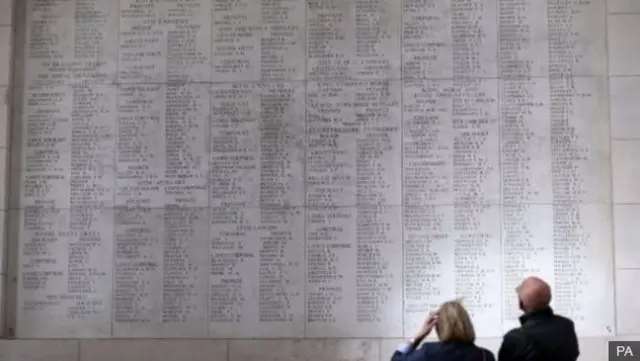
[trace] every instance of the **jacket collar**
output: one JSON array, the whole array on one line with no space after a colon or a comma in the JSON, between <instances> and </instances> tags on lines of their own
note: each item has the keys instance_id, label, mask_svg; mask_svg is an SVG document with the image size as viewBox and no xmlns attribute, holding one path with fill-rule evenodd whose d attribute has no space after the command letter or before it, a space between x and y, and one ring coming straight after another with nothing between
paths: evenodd
<instances>
[{"instance_id":1,"label":"jacket collar","mask_svg":"<svg viewBox=\"0 0 640 361\"><path fill-rule=\"evenodd\" d=\"M536 319L545 318L549 317L553 315L553 311L550 306L542 309L528 312L523 315L519 318L521 325L524 325L527 321Z\"/></svg>"}]
</instances>

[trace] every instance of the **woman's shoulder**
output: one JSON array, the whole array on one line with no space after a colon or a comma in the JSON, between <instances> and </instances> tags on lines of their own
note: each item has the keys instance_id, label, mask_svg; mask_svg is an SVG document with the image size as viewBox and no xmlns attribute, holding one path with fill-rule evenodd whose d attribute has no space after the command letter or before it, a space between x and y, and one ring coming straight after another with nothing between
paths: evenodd
<instances>
[{"instance_id":1,"label":"woman's shoulder","mask_svg":"<svg viewBox=\"0 0 640 361\"><path fill-rule=\"evenodd\" d=\"M445 352L448 350L456 350L456 354L463 350L467 351L464 353L476 354L480 351L486 355L486 361L494 361L495 359L494 354L489 350L483 347L474 344L453 342L447 342L436 341L432 342L424 342L423 347L429 351L434 352Z\"/></svg>"},{"instance_id":2,"label":"woman's shoulder","mask_svg":"<svg viewBox=\"0 0 640 361\"><path fill-rule=\"evenodd\" d=\"M480 361L496 361L495 355L489 350L475 344L451 342L430 342L432 343L425 343L427 354L432 355L434 360L451 360L451 357L457 358L462 356L465 359L477 359Z\"/></svg>"}]
</instances>

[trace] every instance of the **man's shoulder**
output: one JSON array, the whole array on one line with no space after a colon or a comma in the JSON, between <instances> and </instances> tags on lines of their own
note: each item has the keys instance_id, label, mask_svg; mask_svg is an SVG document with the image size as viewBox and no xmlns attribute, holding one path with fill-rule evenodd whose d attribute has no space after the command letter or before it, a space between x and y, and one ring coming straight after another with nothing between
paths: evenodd
<instances>
[{"instance_id":1,"label":"man's shoulder","mask_svg":"<svg viewBox=\"0 0 640 361\"><path fill-rule=\"evenodd\" d=\"M521 327L517 327L512 329L505 333L503 337L502 344L505 345L509 348L518 348L523 347L527 340L527 338L524 332Z\"/></svg>"},{"instance_id":2,"label":"man's shoulder","mask_svg":"<svg viewBox=\"0 0 640 361\"><path fill-rule=\"evenodd\" d=\"M515 327L510 330L504 334L503 338L506 340L518 340L522 339L524 335L524 330L523 332L522 327Z\"/></svg>"},{"instance_id":3,"label":"man's shoulder","mask_svg":"<svg viewBox=\"0 0 640 361\"><path fill-rule=\"evenodd\" d=\"M570 318L557 314L554 314L553 317L556 321L571 325L575 324L574 323Z\"/></svg>"}]
</instances>

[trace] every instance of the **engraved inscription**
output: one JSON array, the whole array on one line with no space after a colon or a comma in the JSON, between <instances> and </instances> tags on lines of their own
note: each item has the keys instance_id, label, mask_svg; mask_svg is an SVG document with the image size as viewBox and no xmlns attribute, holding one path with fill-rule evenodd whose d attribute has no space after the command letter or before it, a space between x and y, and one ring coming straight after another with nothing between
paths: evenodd
<instances>
[{"instance_id":1,"label":"engraved inscription","mask_svg":"<svg viewBox=\"0 0 640 361\"><path fill-rule=\"evenodd\" d=\"M16 180L8 213L14 217L8 233L16 240L17 338L397 338L407 336L440 303L460 296L474 321L478 337L497 337L518 324L519 311L515 288L524 276L537 275L553 284L553 309L574 319L582 337L613 335L612 188L606 42L606 0L449 0L25 0L24 50L18 49L24 64L14 82L20 88L11 140L11 177Z\"/></svg>"}]
</instances>

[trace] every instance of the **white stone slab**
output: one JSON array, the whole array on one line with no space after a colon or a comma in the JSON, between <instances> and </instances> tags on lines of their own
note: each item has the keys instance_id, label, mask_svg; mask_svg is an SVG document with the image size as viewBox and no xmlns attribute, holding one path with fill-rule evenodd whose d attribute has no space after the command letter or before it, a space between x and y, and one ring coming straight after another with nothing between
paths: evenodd
<instances>
[{"instance_id":1,"label":"white stone slab","mask_svg":"<svg viewBox=\"0 0 640 361\"><path fill-rule=\"evenodd\" d=\"M402 91L404 100L403 149L403 165L404 187L403 204L417 206L429 204L500 203L500 127L498 113L498 82L492 79L423 80L405 80Z\"/></svg>"},{"instance_id":2,"label":"white stone slab","mask_svg":"<svg viewBox=\"0 0 640 361\"><path fill-rule=\"evenodd\" d=\"M614 341L640 341L640 334L634 334L632 335L621 335L607 338L607 340Z\"/></svg>"},{"instance_id":3,"label":"white stone slab","mask_svg":"<svg viewBox=\"0 0 640 361\"><path fill-rule=\"evenodd\" d=\"M76 86L35 87L26 90L22 120L22 134L25 140L17 151L22 155L17 174L22 180L19 189L21 207L30 206L40 206L62 208L78 206L112 207L114 195L116 131L118 125L117 108L117 90L115 86ZM120 128L121 135L132 130Z\"/></svg>"},{"instance_id":4,"label":"white stone slab","mask_svg":"<svg viewBox=\"0 0 640 361\"><path fill-rule=\"evenodd\" d=\"M210 195L209 206L217 207L229 204L245 207L272 206L282 207L303 206L305 202L305 160L306 148L305 115L305 90L303 82L276 82L272 83L214 84L211 91L211 125L207 128L210 150L209 163L210 171L208 184Z\"/></svg>"},{"instance_id":5,"label":"white stone slab","mask_svg":"<svg viewBox=\"0 0 640 361\"><path fill-rule=\"evenodd\" d=\"M615 298L616 296L617 325L616 329L618 335L640 335L640 321L636 316L640 311L640 305L636 299L636 295L637 291L640 286L640 270L636 269L620 269L616 271Z\"/></svg>"},{"instance_id":6,"label":"white stone slab","mask_svg":"<svg viewBox=\"0 0 640 361\"><path fill-rule=\"evenodd\" d=\"M636 204L625 204L623 205L614 205L613 213L614 215L614 231L615 253L615 268L636 268L640 269L640 222L637 221L640 219L640 205Z\"/></svg>"},{"instance_id":7,"label":"white stone slab","mask_svg":"<svg viewBox=\"0 0 640 361\"><path fill-rule=\"evenodd\" d=\"M201 49L211 49L211 82L248 82L282 80L305 80L305 59L307 47L307 38L305 21L306 17L305 2L297 0L273 3L263 3L259 7L251 0L241 0L233 3L219 2L209 5L207 0L202 3L211 8L211 30L210 45ZM312 41L314 35L309 35L308 41Z\"/></svg>"},{"instance_id":8,"label":"white stone slab","mask_svg":"<svg viewBox=\"0 0 640 361\"><path fill-rule=\"evenodd\" d=\"M80 361L109 361L113 360L128 361L155 361L159 360L170 361L226 361L228 353L227 343L223 341L203 340L171 340L154 339L150 340L83 340L80 345Z\"/></svg>"},{"instance_id":9,"label":"white stone slab","mask_svg":"<svg viewBox=\"0 0 640 361\"><path fill-rule=\"evenodd\" d=\"M329 2L307 2L307 78L316 80L343 79L359 79L363 80L386 79L400 79L401 60L400 49L402 8L395 0L382 0L372 5L351 1Z\"/></svg>"},{"instance_id":10,"label":"white stone slab","mask_svg":"<svg viewBox=\"0 0 640 361\"><path fill-rule=\"evenodd\" d=\"M218 207L210 209L210 254L208 267L209 273L209 298L208 302L209 336L219 338L279 338L284 337L295 338L304 336L305 308L305 235L304 208L283 209Z\"/></svg>"},{"instance_id":11,"label":"white stone slab","mask_svg":"<svg viewBox=\"0 0 640 361\"><path fill-rule=\"evenodd\" d=\"M348 361L377 361L381 360L379 341L373 340L347 339L343 340L229 340L229 361L300 361L304 360L325 361L341 360Z\"/></svg>"},{"instance_id":12,"label":"white stone slab","mask_svg":"<svg viewBox=\"0 0 640 361\"><path fill-rule=\"evenodd\" d=\"M499 81L500 89L499 97L500 113L500 162L499 166L501 175L500 183L502 204L517 205L524 203L551 203L553 196L552 162L551 131L551 121L549 116L551 109L550 85L548 78L523 78L519 79L503 79Z\"/></svg>"},{"instance_id":13,"label":"white stone slab","mask_svg":"<svg viewBox=\"0 0 640 361\"><path fill-rule=\"evenodd\" d=\"M118 88L117 147L115 151L117 175L117 180L111 180L111 186L116 185L116 194L115 201L117 206L162 208L166 205L182 207L207 207L209 165L208 154L210 135L209 99L210 87L204 84L169 85L153 84L145 85L123 85Z\"/></svg>"},{"instance_id":14,"label":"white stone slab","mask_svg":"<svg viewBox=\"0 0 640 361\"><path fill-rule=\"evenodd\" d=\"M14 0L0 0L0 25L3 26L9 26L12 24L13 14L13 6Z\"/></svg>"},{"instance_id":15,"label":"white stone slab","mask_svg":"<svg viewBox=\"0 0 640 361\"><path fill-rule=\"evenodd\" d=\"M404 78L429 78L433 79L451 78L455 76L475 78L497 77L498 36L496 6L489 3L481 3L471 7L452 7L449 2L430 2L426 4L419 2L407 2L404 6L404 11L401 22L403 27L402 49Z\"/></svg>"},{"instance_id":16,"label":"white stone slab","mask_svg":"<svg viewBox=\"0 0 640 361\"><path fill-rule=\"evenodd\" d=\"M640 33L640 14L624 14L620 15L608 15L608 47L609 55L609 75L614 76L640 75L640 64L636 61L640 56L640 45L637 41L636 34Z\"/></svg>"},{"instance_id":17,"label":"white stone slab","mask_svg":"<svg viewBox=\"0 0 640 361\"><path fill-rule=\"evenodd\" d=\"M515 289L525 277L536 276L551 282L554 276L554 215L552 206L539 204L519 204L519 205L502 206L502 257L501 261L503 278L502 294L503 314L503 331L506 332L512 328L519 327L520 323L518 318L522 315Z\"/></svg>"},{"instance_id":18,"label":"white stone slab","mask_svg":"<svg viewBox=\"0 0 640 361\"><path fill-rule=\"evenodd\" d=\"M79 341L75 340L0 340L0 359L7 361L20 361L27 360L50 361L67 361L78 360Z\"/></svg>"},{"instance_id":19,"label":"white stone slab","mask_svg":"<svg viewBox=\"0 0 640 361\"><path fill-rule=\"evenodd\" d=\"M499 338L482 338L476 339L476 340L475 344L480 347L482 347L492 352L495 358L497 359L499 349L502 342L502 338L501 337Z\"/></svg>"},{"instance_id":20,"label":"white stone slab","mask_svg":"<svg viewBox=\"0 0 640 361\"><path fill-rule=\"evenodd\" d=\"M24 85L35 86L89 83L91 84L115 83L118 66L118 26L119 18L117 2L95 2L88 4L79 4L65 1L63 2L29 4L26 8L26 40L24 73ZM0 60L0 84L5 85L9 83L1 80L11 73ZM3 57L9 58L9 52L4 52L8 47L0 42L0 49L3 49ZM4 34L4 28L1 28L0 34ZM10 28L6 28L10 33Z\"/></svg>"},{"instance_id":21,"label":"white stone slab","mask_svg":"<svg viewBox=\"0 0 640 361\"><path fill-rule=\"evenodd\" d=\"M390 360L397 347L408 340L408 338L386 338L379 341L380 343L380 360ZM433 335L429 334L429 338L432 338ZM406 337L413 337L411 335ZM428 340L432 341L433 339Z\"/></svg>"},{"instance_id":22,"label":"white stone slab","mask_svg":"<svg viewBox=\"0 0 640 361\"><path fill-rule=\"evenodd\" d=\"M611 135L613 139L640 139L640 102L636 101L640 98L640 77L610 77L610 93L611 125Z\"/></svg>"},{"instance_id":23,"label":"white stone slab","mask_svg":"<svg viewBox=\"0 0 640 361\"><path fill-rule=\"evenodd\" d=\"M384 206L362 206L358 207L310 208L307 213L307 228L306 259L307 263L306 312L306 337L397 337L402 335L402 247L401 208Z\"/></svg>"},{"instance_id":24,"label":"white stone slab","mask_svg":"<svg viewBox=\"0 0 640 361\"><path fill-rule=\"evenodd\" d=\"M532 1L521 3L498 2L497 10L500 14L498 19L499 57L499 77L503 79L525 79L529 77L549 77L550 43L549 36L550 28L547 20L548 12L546 3Z\"/></svg>"},{"instance_id":25,"label":"white stone slab","mask_svg":"<svg viewBox=\"0 0 640 361\"><path fill-rule=\"evenodd\" d=\"M212 3L207 0L191 1L188 6L174 2L165 2L151 3L141 8L135 0L121 0L119 4L119 42L117 67L118 65L118 83L160 83L211 82L211 18Z\"/></svg>"},{"instance_id":26,"label":"white stone slab","mask_svg":"<svg viewBox=\"0 0 640 361\"><path fill-rule=\"evenodd\" d=\"M404 300L404 321L405 335L409 336L419 325L430 312L435 310L443 302L463 296L465 306L476 324L476 332L479 337L497 336L502 333L501 325L492 320L500 318L502 313L501 296L499 291L501 287L500 216L500 206L470 205L468 206L440 206L406 207L404 213Z\"/></svg>"},{"instance_id":27,"label":"white stone slab","mask_svg":"<svg viewBox=\"0 0 640 361\"><path fill-rule=\"evenodd\" d=\"M21 145L21 149L16 153L21 155L21 159L17 169L25 170L19 172L20 181L20 199L19 206L41 205L60 208L70 208L70 176L69 172L71 160L71 124L70 117L73 105L73 90L68 87L39 87L25 90L22 112L22 136L24 140Z\"/></svg>"},{"instance_id":28,"label":"white stone slab","mask_svg":"<svg viewBox=\"0 0 640 361\"><path fill-rule=\"evenodd\" d=\"M609 14L635 13L640 13L640 3L636 0L607 0L607 9Z\"/></svg>"},{"instance_id":29,"label":"white stone slab","mask_svg":"<svg viewBox=\"0 0 640 361\"><path fill-rule=\"evenodd\" d=\"M640 162L638 162L638 155L640 151L640 141L632 140L626 141L612 141L612 167L613 189L613 199L615 203L640 203L640 189L638 186L638 179L640 179Z\"/></svg>"},{"instance_id":30,"label":"white stone slab","mask_svg":"<svg viewBox=\"0 0 640 361\"><path fill-rule=\"evenodd\" d=\"M570 6L564 5L548 4L547 21L549 25L549 42L551 47L555 47L555 51L550 51L550 76L604 76L608 73L606 68L607 60L607 36L606 0L593 1L577 3Z\"/></svg>"},{"instance_id":31,"label":"white stone slab","mask_svg":"<svg viewBox=\"0 0 640 361\"><path fill-rule=\"evenodd\" d=\"M554 288L554 308L574 319L581 336L603 336L615 333L611 202L638 203L639 147L632 142L610 144L612 137L636 137L636 83L615 78L609 92L607 76L638 74L637 16L608 16L611 0L583 1L566 10L542 2L457 5L439 1L271 1L257 6L250 0L139 3L134 0L88 4L70 1L48 3L28 0L24 74L26 88L20 100L21 139L16 141L15 198L10 254L8 293L16 293L17 303L6 303L18 321L7 320L19 337L228 338L291 338L285 341L232 341L230 359L380 359L377 341L293 341L295 337L405 337L442 301L463 296L481 338L497 337L515 324L518 314L513 289L521 278L533 274L546 278ZM168 341L141 343L94 343L85 354L102 361L110 348L119 349L121 359L179 358ZM626 258L633 245L632 213L616 214L616 237ZM0 87L9 84L12 28L0 25L0 49L8 50L0 61ZM8 184L6 154L8 118L0 105L0 176ZM226 349L209 343L175 343L177 351L206 350L221 358ZM7 189L0 186L0 203L5 204ZM197 351L192 360L204 358L207 351ZM635 268L631 257L622 262Z\"/></svg>"},{"instance_id":32,"label":"white stone slab","mask_svg":"<svg viewBox=\"0 0 640 361\"><path fill-rule=\"evenodd\" d=\"M614 318L612 229L610 212L611 206L607 204L557 204L553 206L547 205L534 205L503 208L503 248L502 271L505 276L503 286L504 332L519 325L517 318L521 313L517 308L517 300L514 289L523 278L529 276L539 276L551 284L553 294L552 305L556 312L574 319L578 334L582 337L610 336L615 334ZM512 220L509 224L504 223L507 220ZM519 252L521 256L517 256L514 252Z\"/></svg>"},{"instance_id":33,"label":"white stone slab","mask_svg":"<svg viewBox=\"0 0 640 361\"><path fill-rule=\"evenodd\" d=\"M606 77L580 78L560 80L551 84L551 98L559 97L562 101L551 102L552 108L557 107L558 112L551 112L552 141L556 142L552 148L554 166L551 173L557 178L553 181L560 180L554 188L554 201L607 202L611 199L611 177L606 170L610 169L611 158L609 144L610 124L607 109L607 97L608 91ZM558 87L558 92L554 94L554 86Z\"/></svg>"},{"instance_id":34,"label":"white stone slab","mask_svg":"<svg viewBox=\"0 0 640 361\"><path fill-rule=\"evenodd\" d=\"M307 89L307 202L308 206L391 205L397 206L401 204L402 127L401 118L401 85L399 81L381 81L326 82L309 82Z\"/></svg>"},{"instance_id":35,"label":"white stone slab","mask_svg":"<svg viewBox=\"0 0 640 361\"><path fill-rule=\"evenodd\" d=\"M531 1L533 2L515 3L499 2L497 9L500 15L498 19L499 38L499 62L501 78L554 77L593 76L602 76L606 74L606 30L605 1L596 1L571 4L571 10L564 6ZM490 62L488 66L493 66L495 62Z\"/></svg>"},{"instance_id":36,"label":"white stone slab","mask_svg":"<svg viewBox=\"0 0 640 361\"><path fill-rule=\"evenodd\" d=\"M207 334L207 320L208 274L209 264L207 235L209 231L208 210L201 208L186 208L169 207L157 209L116 209L114 217L113 302L113 336L123 338L153 337L162 338L204 338Z\"/></svg>"},{"instance_id":37,"label":"white stone slab","mask_svg":"<svg viewBox=\"0 0 640 361\"><path fill-rule=\"evenodd\" d=\"M558 313L566 315L574 320L579 337L611 336L615 334L614 307L614 288L611 209L610 204L582 204L573 206L554 207L554 272L552 305Z\"/></svg>"},{"instance_id":38,"label":"white stone slab","mask_svg":"<svg viewBox=\"0 0 640 361\"><path fill-rule=\"evenodd\" d=\"M500 168L502 177L500 184L503 204L567 202L609 202L611 182L609 173L601 170L610 168L609 129L607 98L607 80L603 77L577 77L570 78L502 80L499 99L501 120L500 134L501 150Z\"/></svg>"},{"instance_id":39,"label":"white stone slab","mask_svg":"<svg viewBox=\"0 0 640 361\"><path fill-rule=\"evenodd\" d=\"M27 208L20 211L20 222L18 260L18 282L16 338L92 338L109 337L111 333L112 296L111 292L112 278L113 211L84 208L76 208L69 210L62 210L50 208Z\"/></svg>"},{"instance_id":40,"label":"white stone slab","mask_svg":"<svg viewBox=\"0 0 640 361\"><path fill-rule=\"evenodd\" d=\"M608 359L608 346L606 338L597 338L578 338L579 344L580 354L577 361L600 361Z\"/></svg>"}]
</instances>

